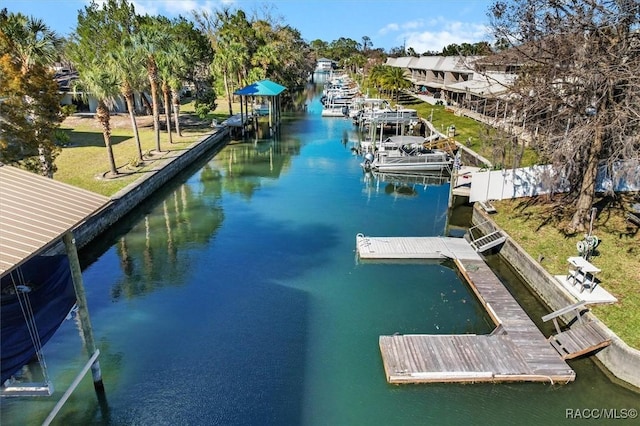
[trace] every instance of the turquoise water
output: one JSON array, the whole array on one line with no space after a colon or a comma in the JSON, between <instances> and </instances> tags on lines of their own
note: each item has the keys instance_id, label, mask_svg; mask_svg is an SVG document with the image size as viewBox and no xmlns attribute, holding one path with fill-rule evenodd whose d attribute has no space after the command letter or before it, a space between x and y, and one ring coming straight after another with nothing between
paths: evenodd
<instances>
[{"instance_id":1,"label":"turquoise water","mask_svg":"<svg viewBox=\"0 0 640 426\"><path fill-rule=\"evenodd\" d=\"M542 384L443 384L398 386L386 384L378 347L378 335L395 333L488 333L494 327L452 265L432 263L388 264L355 262L355 234L406 236L445 235L449 185L412 185L397 187L362 174L359 158L351 154L352 125L348 120L320 118L321 103L315 97L306 114L289 117L277 142L233 143L212 158L204 158L83 253L84 278L95 337L100 351L108 408L99 407L90 379L86 378L56 419L56 424L167 425L295 425L556 424L576 422L565 418L567 409L638 408L638 395L610 382L589 359L571 362L579 377L569 386ZM44 350L57 392L51 399L2 401L2 425L40 424L86 360L75 322L68 320ZM546 313L498 259L490 259L535 319Z\"/></svg>"}]
</instances>

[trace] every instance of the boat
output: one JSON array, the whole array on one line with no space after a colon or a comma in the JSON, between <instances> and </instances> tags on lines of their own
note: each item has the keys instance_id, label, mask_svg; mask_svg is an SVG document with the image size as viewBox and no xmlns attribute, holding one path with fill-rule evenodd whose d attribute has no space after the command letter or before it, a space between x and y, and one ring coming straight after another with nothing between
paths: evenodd
<instances>
[{"instance_id":1,"label":"boat","mask_svg":"<svg viewBox=\"0 0 640 426\"><path fill-rule=\"evenodd\" d=\"M373 153L380 150L385 151L392 151L400 149L401 146L406 145L417 147L422 146L426 140L424 137L407 135L398 135L394 136L391 136L381 141L377 141L368 139L360 141L359 147L359 151L364 154L369 152Z\"/></svg>"},{"instance_id":2,"label":"boat","mask_svg":"<svg viewBox=\"0 0 640 426\"><path fill-rule=\"evenodd\" d=\"M67 257L62 255L54 256L37 256L31 259L18 270L11 272L0 279L0 333L1 377L0 382L3 386L38 354L36 343L41 347L47 343L68 315L77 301Z\"/></svg>"},{"instance_id":3,"label":"boat","mask_svg":"<svg viewBox=\"0 0 640 426\"><path fill-rule=\"evenodd\" d=\"M348 105L329 105L324 107L321 113L321 117L348 117L349 107Z\"/></svg>"},{"instance_id":4,"label":"boat","mask_svg":"<svg viewBox=\"0 0 640 426\"><path fill-rule=\"evenodd\" d=\"M385 125L393 126L394 125L398 126L402 125L409 126L415 126L419 121L417 110L413 109L397 108L399 109L385 108L382 108L363 113L359 120L365 128L372 124L376 126Z\"/></svg>"},{"instance_id":5,"label":"boat","mask_svg":"<svg viewBox=\"0 0 640 426\"><path fill-rule=\"evenodd\" d=\"M438 149L428 149L423 146L424 141L424 137L408 136L396 136L389 138L379 145L373 151L365 154L362 166L366 171L389 172L421 172L444 171L450 172L453 166L455 158L446 151Z\"/></svg>"},{"instance_id":6,"label":"boat","mask_svg":"<svg viewBox=\"0 0 640 426\"><path fill-rule=\"evenodd\" d=\"M386 99L376 98L362 97L358 97L353 99L352 103L350 108L349 115L357 126L364 115L371 115L372 113L381 109L390 108L389 103Z\"/></svg>"}]
</instances>

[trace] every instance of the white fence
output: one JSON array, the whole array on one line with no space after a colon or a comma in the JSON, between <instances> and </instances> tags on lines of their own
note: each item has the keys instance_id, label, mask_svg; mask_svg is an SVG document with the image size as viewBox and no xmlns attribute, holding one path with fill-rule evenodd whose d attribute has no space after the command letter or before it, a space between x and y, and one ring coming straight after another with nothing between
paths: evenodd
<instances>
[{"instance_id":1,"label":"white fence","mask_svg":"<svg viewBox=\"0 0 640 426\"><path fill-rule=\"evenodd\" d=\"M568 188L553 183L555 172L549 164L544 166L535 166L524 168L473 173L471 181L470 202L490 200L496 200L525 197L547 194L551 192L566 192ZM596 191L635 192L640 191L640 163L636 161L629 161L625 163L619 163L614 166L612 176L604 166L600 167L597 178Z\"/></svg>"}]
</instances>

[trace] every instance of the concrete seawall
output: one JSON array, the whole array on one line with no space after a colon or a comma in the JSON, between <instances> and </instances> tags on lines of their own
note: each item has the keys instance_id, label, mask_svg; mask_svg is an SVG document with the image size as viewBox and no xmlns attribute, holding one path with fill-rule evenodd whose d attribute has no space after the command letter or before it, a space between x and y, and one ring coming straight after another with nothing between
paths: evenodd
<instances>
[{"instance_id":1,"label":"concrete seawall","mask_svg":"<svg viewBox=\"0 0 640 426\"><path fill-rule=\"evenodd\" d=\"M544 302L552 312L576 302L572 297L557 281L552 275L548 272L511 238L502 230L507 238L499 253L513 268L529 286ZM589 311L583 316L591 321L596 322L601 331L610 337L612 344L596 353L596 357L605 368L617 378L635 387L640 389L640 351L629 346L595 316L592 312ZM476 203L473 210L472 223L485 234L495 229L500 229L490 216L479 208ZM574 318L570 314L561 318L567 323Z\"/></svg>"},{"instance_id":2,"label":"concrete seawall","mask_svg":"<svg viewBox=\"0 0 640 426\"><path fill-rule=\"evenodd\" d=\"M73 231L77 247L82 248L108 229L174 177L202 156L216 150L223 148L228 141L228 129L224 127L219 129L214 133L193 143L183 150L171 151L165 153L164 157L158 159L152 170L145 172L144 176L130 184L112 196L110 202L102 209L90 217ZM65 252L61 241L52 248L49 252Z\"/></svg>"}]
</instances>

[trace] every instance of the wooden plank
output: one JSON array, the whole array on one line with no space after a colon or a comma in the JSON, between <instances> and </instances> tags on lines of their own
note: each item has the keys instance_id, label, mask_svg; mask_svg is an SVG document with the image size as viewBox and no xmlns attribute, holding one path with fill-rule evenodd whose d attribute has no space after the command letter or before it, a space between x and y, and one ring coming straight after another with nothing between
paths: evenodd
<instances>
[{"instance_id":1,"label":"wooden plank","mask_svg":"<svg viewBox=\"0 0 640 426\"><path fill-rule=\"evenodd\" d=\"M575 373L551 345L487 265L480 259L456 259L456 264L480 301L491 314L497 324L501 324L506 334L481 336L469 335L424 335L380 336L380 345L387 379L390 383L475 382L523 381L546 382L568 382L575 379ZM593 333L585 333L579 338L593 338ZM575 344L573 340L569 344Z\"/></svg>"},{"instance_id":2,"label":"wooden plank","mask_svg":"<svg viewBox=\"0 0 640 426\"><path fill-rule=\"evenodd\" d=\"M601 335L595 323L586 323L574 327L570 329L552 336L549 341L552 347L561 355L563 359L572 359L586 354L607 346L612 342L609 337Z\"/></svg>"}]
</instances>

